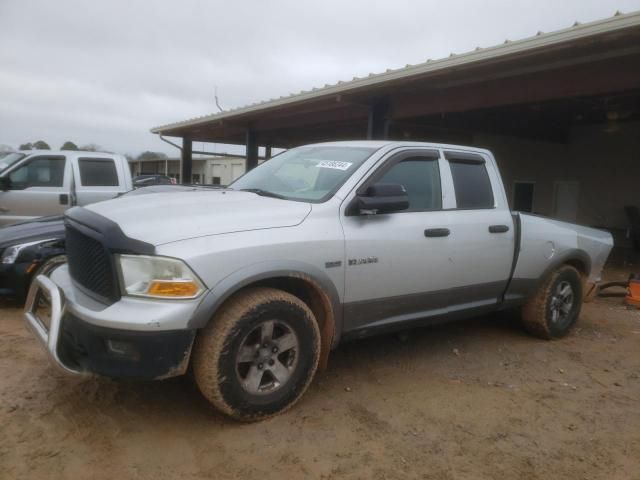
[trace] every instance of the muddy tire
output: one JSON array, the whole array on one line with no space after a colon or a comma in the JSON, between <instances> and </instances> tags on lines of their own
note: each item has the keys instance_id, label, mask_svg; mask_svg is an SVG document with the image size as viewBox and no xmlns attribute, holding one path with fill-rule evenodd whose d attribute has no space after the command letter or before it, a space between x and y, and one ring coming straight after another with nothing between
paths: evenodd
<instances>
[{"instance_id":1,"label":"muddy tire","mask_svg":"<svg viewBox=\"0 0 640 480\"><path fill-rule=\"evenodd\" d=\"M233 296L225 303L208 324L196 337L193 354L193 371L196 383L204 396L220 411L240 421L256 421L282 412L289 408L303 395L313 378L318 365L320 353L320 334L315 317L307 305L295 296L277 289L260 287L245 290Z\"/></svg>"},{"instance_id":2,"label":"muddy tire","mask_svg":"<svg viewBox=\"0 0 640 480\"><path fill-rule=\"evenodd\" d=\"M552 272L538 288L537 292L527 301L522 310L522 324L528 332L543 339L561 338L566 335L578 319L583 301L583 285L580 273L573 267L565 265Z\"/></svg>"}]
</instances>

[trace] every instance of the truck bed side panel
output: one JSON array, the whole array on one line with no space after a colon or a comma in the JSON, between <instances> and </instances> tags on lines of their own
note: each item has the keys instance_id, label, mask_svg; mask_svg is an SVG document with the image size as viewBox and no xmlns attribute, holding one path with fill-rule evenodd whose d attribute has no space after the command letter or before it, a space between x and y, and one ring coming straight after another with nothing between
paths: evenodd
<instances>
[{"instance_id":1,"label":"truck bed side panel","mask_svg":"<svg viewBox=\"0 0 640 480\"><path fill-rule=\"evenodd\" d=\"M505 296L505 303L517 303L523 301L534 292L539 283L553 270L563 264L570 263L580 265L587 278L587 282L594 283L600 280L601 271L613 245L612 236L607 232L533 215L518 213L521 225L520 234L520 249L511 281Z\"/></svg>"}]
</instances>

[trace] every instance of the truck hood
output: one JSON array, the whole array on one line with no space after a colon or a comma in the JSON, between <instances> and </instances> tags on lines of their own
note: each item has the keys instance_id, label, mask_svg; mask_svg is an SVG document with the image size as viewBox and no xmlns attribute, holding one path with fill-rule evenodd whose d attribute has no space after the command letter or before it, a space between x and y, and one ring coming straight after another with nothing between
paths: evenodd
<instances>
[{"instance_id":1,"label":"truck hood","mask_svg":"<svg viewBox=\"0 0 640 480\"><path fill-rule=\"evenodd\" d=\"M90 205L85 208L116 222L124 233L129 237L155 245L159 245L191 238L254 230L294 226L300 224L311 211L311 205L307 203L284 200L260 196L254 193L229 190L217 191L193 191L181 193L154 193L141 196L123 197Z\"/></svg>"}]
</instances>

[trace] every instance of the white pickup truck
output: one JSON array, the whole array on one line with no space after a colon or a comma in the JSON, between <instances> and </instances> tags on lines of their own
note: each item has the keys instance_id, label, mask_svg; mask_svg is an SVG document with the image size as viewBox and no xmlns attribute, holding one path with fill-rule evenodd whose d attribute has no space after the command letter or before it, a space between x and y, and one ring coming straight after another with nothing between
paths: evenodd
<instances>
[{"instance_id":1,"label":"white pickup truck","mask_svg":"<svg viewBox=\"0 0 640 480\"><path fill-rule=\"evenodd\" d=\"M0 158L0 226L31 220L38 217L62 214L66 209L77 205L81 206L115 197L132 189L131 175L127 160L123 156L97 152L37 150L10 153Z\"/></svg>"},{"instance_id":2,"label":"white pickup truck","mask_svg":"<svg viewBox=\"0 0 640 480\"><path fill-rule=\"evenodd\" d=\"M225 189L123 198L69 210L65 216L68 264L34 280L26 307L25 320L57 365L72 373L155 379L184 374L190 365L202 394L218 409L239 420L255 420L283 411L301 397L319 368L325 367L329 352L345 339L459 319L495 311L518 308L525 328L546 339L564 336L578 319L584 297L593 290L613 244L610 233L510 211L494 158L488 150L442 144L362 141L319 144L290 149L253 169Z\"/></svg>"}]
</instances>

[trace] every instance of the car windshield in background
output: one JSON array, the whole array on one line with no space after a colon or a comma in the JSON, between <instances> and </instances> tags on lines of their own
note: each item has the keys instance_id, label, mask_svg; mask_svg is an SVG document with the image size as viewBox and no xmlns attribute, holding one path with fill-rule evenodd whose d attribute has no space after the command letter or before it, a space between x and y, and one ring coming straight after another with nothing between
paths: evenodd
<instances>
[{"instance_id":1,"label":"car windshield in background","mask_svg":"<svg viewBox=\"0 0 640 480\"><path fill-rule=\"evenodd\" d=\"M245 174L230 185L233 190L251 191L260 195L299 201L321 202L327 200L353 173L367 158L375 152L375 148L338 146L298 147L278 155Z\"/></svg>"},{"instance_id":2,"label":"car windshield in background","mask_svg":"<svg viewBox=\"0 0 640 480\"><path fill-rule=\"evenodd\" d=\"M25 154L19 153L13 152L15 153L10 153L0 156L0 172L1 172L8 168L12 165L26 156Z\"/></svg>"}]
</instances>

